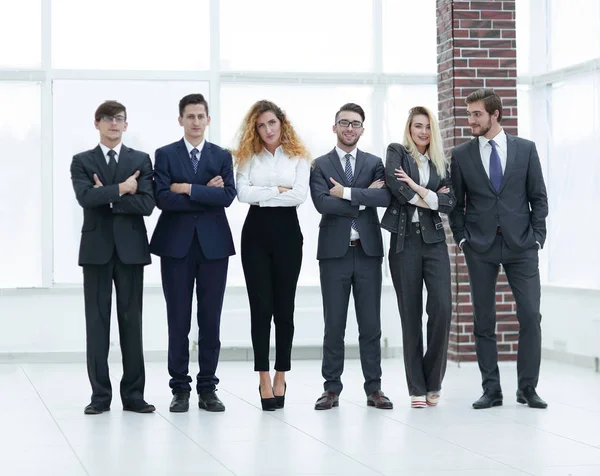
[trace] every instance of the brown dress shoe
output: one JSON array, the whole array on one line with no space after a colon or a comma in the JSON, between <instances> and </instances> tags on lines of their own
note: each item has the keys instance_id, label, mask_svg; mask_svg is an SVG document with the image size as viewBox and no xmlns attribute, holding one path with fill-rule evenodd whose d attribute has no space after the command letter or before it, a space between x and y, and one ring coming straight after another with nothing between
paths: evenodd
<instances>
[{"instance_id":1,"label":"brown dress shoe","mask_svg":"<svg viewBox=\"0 0 600 476\"><path fill-rule=\"evenodd\" d=\"M339 403L339 396L332 392L324 392L320 398L316 402L315 406L315 410L326 410L330 409L334 407L338 407Z\"/></svg>"},{"instance_id":2,"label":"brown dress shoe","mask_svg":"<svg viewBox=\"0 0 600 476\"><path fill-rule=\"evenodd\" d=\"M393 409L393 403L385 396L383 392L379 391L373 391L367 398L367 405L380 409Z\"/></svg>"}]
</instances>

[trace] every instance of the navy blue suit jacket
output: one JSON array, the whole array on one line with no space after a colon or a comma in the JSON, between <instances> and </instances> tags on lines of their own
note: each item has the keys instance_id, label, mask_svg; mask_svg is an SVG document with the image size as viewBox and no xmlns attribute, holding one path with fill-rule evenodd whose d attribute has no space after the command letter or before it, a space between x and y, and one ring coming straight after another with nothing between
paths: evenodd
<instances>
[{"instance_id":1,"label":"navy blue suit jacket","mask_svg":"<svg viewBox=\"0 0 600 476\"><path fill-rule=\"evenodd\" d=\"M201 249L207 259L221 259L235 254L234 244L224 207L229 207L236 195L231 154L218 146L206 141L201 153L197 171L195 174L184 140L181 140L157 149L155 156L154 181L156 205L162 211L152 237L150 245L150 253L163 257L182 258L186 256L196 231ZM171 183L192 183L191 196L170 191ZM210 187L205 185L218 174L223 178L224 188Z\"/></svg>"}]
</instances>

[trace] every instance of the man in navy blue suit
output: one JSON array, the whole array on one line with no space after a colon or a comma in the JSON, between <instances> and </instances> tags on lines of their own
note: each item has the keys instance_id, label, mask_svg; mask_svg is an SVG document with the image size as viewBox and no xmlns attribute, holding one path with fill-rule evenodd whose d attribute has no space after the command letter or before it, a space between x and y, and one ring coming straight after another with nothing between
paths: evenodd
<instances>
[{"instance_id":1,"label":"man in navy blue suit","mask_svg":"<svg viewBox=\"0 0 600 476\"><path fill-rule=\"evenodd\" d=\"M199 408L214 412L224 411L225 407L216 394L216 386L219 381L215 374L220 350L220 319L226 282L229 256L236 254L224 207L229 207L236 195L231 153L205 140L205 131L210 122L207 103L202 94L190 94L181 99L179 106L179 123L184 129L183 139L158 149L155 154L154 182L157 207L162 210L150 244L150 252L161 257L162 286L166 302L169 334L168 353L168 368L171 378L169 384L174 396L170 406L172 412L188 412L192 378L188 375L189 359L189 342L194 284L196 284L197 305L199 370L196 387L199 398Z\"/></svg>"}]
</instances>

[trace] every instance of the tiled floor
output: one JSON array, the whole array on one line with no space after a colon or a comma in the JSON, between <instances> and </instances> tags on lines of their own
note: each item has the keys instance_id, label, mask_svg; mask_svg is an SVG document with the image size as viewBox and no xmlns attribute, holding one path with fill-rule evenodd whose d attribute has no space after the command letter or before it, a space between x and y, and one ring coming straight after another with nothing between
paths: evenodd
<instances>
[{"instance_id":1,"label":"tiled floor","mask_svg":"<svg viewBox=\"0 0 600 476\"><path fill-rule=\"evenodd\" d=\"M285 409L274 412L260 411L256 377L249 362L223 362L219 368L219 395L228 408L223 414L209 414L193 406L188 414L171 414L168 410L170 399L164 363L147 363L146 399L157 406L158 412L149 416L122 412L118 399L113 402L112 411L99 416L83 416L83 409L90 396L84 364L0 364L0 476L51 475L213 475L430 476L600 476L600 410L597 403L600 392L600 374L580 368L544 361L538 391L550 403L547 410L532 410L515 402L516 373L513 364L502 365L505 405L491 410L472 411L470 404L480 394L478 369L473 365L449 364L442 400L438 408L409 409L401 360L384 360L384 390L395 403L395 410L383 411L365 407L359 361L347 361L344 379L346 386L338 409L316 412L312 406L322 390L319 361L298 361L289 375ZM114 388L118 389L119 367L113 364Z\"/></svg>"}]
</instances>

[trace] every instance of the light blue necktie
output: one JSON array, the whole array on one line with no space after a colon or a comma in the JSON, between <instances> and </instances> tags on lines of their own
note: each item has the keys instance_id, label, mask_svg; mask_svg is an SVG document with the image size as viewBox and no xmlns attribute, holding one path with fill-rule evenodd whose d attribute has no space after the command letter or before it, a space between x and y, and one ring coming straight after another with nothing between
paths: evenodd
<instances>
[{"instance_id":1,"label":"light blue necktie","mask_svg":"<svg viewBox=\"0 0 600 476\"><path fill-rule=\"evenodd\" d=\"M193 148L190 153L190 155L194 172L195 173L197 172L199 161L199 159L197 155L199 152L197 148Z\"/></svg>"}]
</instances>

